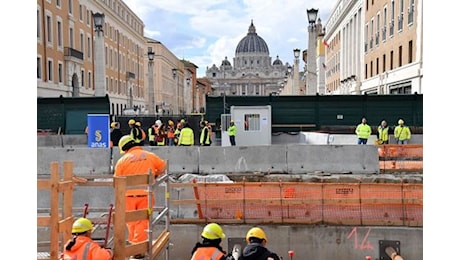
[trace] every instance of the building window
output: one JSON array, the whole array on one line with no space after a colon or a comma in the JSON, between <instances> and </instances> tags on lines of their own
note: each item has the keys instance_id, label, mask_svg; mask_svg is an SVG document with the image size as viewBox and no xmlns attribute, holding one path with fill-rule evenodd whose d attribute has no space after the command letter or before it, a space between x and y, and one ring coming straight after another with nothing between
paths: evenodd
<instances>
[{"instance_id":1,"label":"building window","mask_svg":"<svg viewBox=\"0 0 460 260\"><path fill-rule=\"evenodd\" d=\"M387 55L383 54L382 59L382 72L385 72L386 70L386 56Z\"/></svg>"},{"instance_id":2,"label":"building window","mask_svg":"<svg viewBox=\"0 0 460 260\"><path fill-rule=\"evenodd\" d=\"M63 82L63 67L62 63L59 63L58 66L58 82L61 83Z\"/></svg>"},{"instance_id":3,"label":"building window","mask_svg":"<svg viewBox=\"0 0 460 260\"><path fill-rule=\"evenodd\" d=\"M47 68L48 72L48 76L47 80L49 81L53 81L53 64L52 60L48 60L48 66Z\"/></svg>"},{"instance_id":4,"label":"building window","mask_svg":"<svg viewBox=\"0 0 460 260\"><path fill-rule=\"evenodd\" d=\"M83 58L84 56L84 41L85 43L84 39L84 35L82 31L80 34L80 47L82 54L83 52Z\"/></svg>"},{"instance_id":5,"label":"building window","mask_svg":"<svg viewBox=\"0 0 460 260\"><path fill-rule=\"evenodd\" d=\"M72 15L73 13L73 0L68 0L68 4L69 14Z\"/></svg>"},{"instance_id":6,"label":"building window","mask_svg":"<svg viewBox=\"0 0 460 260\"><path fill-rule=\"evenodd\" d=\"M63 46L63 39L62 30L63 30L62 26L62 22L60 21L58 21L57 24L57 35L58 47L62 48Z\"/></svg>"},{"instance_id":7,"label":"building window","mask_svg":"<svg viewBox=\"0 0 460 260\"><path fill-rule=\"evenodd\" d=\"M391 51L390 54L390 70L393 70L394 64L394 51Z\"/></svg>"},{"instance_id":8,"label":"building window","mask_svg":"<svg viewBox=\"0 0 460 260\"><path fill-rule=\"evenodd\" d=\"M39 57L37 57L37 79L42 79L42 65L41 58Z\"/></svg>"},{"instance_id":9,"label":"building window","mask_svg":"<svg viewBox=\"0 0 460 260\"><path fill-rule=\"evenodd\" d=\"M46 15L46 22L47 42L50 44L52 44L52 38L53 40L52 31L52 24L51 17L50 15Z\"/></svg>"},{"instance_id":10,"label":"building window","mask_svg":"<svg viewBox=\"0 0 460 260\"><path fill-rule=\"evenodd\" d=\"M413 23L414 18L414 14L415 6L414 8L415 2L414 4L415 0L411 0L409 1L408 16L408 25L414 24Z\"/></svg>"},{"instance_id":11,"label":"building window","mask_svg":"<svg viewBox=\"0 0 460 260\"><path fill-rule=\"evenodd\" d=\"M61 1L62 0L56 0L56 6L60 8L62 4Z\"/></svg>"},{"instance_id":12,"label":"building window","mask_svg":"<svg viewBox=\"0 0 460 260\"><path fill-rule=\"evenodd\" d=\"M80 3L79 5L79 20L82 21L83 21L83 7Z\"/></svg>"},{"instance_id":13,"label":"building window","mask_svg":"<svg viewBox=\"0 0 460 260\"><path fill-rule=\"evenodd\" d=\"M70 27L69 30L69 44L71 48L74 48L74 32L72 27Z\"/></svg>"},{"instance_id":14,"label":"building window","mask_svg":"<svg viewBox=\"0 0 460 260\"><path fill-rule=\"evenodd\" d=\"M394 28L395 12L395 4L393 0L391 3L390 24L389 22L389 35L390 37L394 35Z\"/></svg>"},{"instance_id":15,"label":"building window","mask_svg":"<svg viewBox=\"0 0 460 260\"><path fill-rule=\"evenodd\" d=\"M89 37L87 37L87 58L90 59L91 57L91 38Z\"/></svg>"},{"instance_id":16,"label":"building window","mask_svg":"<svg viewBox=\"0 0 460 260\"><path fill-rule=\"evenodd\" d=\"M244 131L260 131L260 114L245 114L244 117L245 121L244 122Z\"/></svg>"},{"instance_id":17,"label":"building window","mask_svg":"<svg viewBox=\"0 0 460 260\"><path fill-rule=\"evenodd\" d=\"M84 70L81 70L81 87L84 87L85 86L85 82L84 84L85 80L85 74Z\"/></svg>"},{"instance_id":18,"label":"building window","mask_svg":"<svg viewBox=\"0 0 460 260\"><path fill-rule=\"evenodd\" d=\"M403 22L404 6L404 0L400 0L399 3L400 4L398 20L398 31L402 31L403 27Z\"/></svg>"},{"instance_id":19,"label":"building window","mask_svg":"<svg viewBox=\"0 0 460 260\"><path fill-rule=\"evenodd\" d=\"M92 88L92 76L91 72L88 72L88 84L87 84L90 89Z\"/></svg>"},{"instance_id":20,"label":"building window","mask_svg":"<svg viewBox=\"0 0 460 260\"><path fill-rule=\"evenodd\" d=\"M379 44L379 37L380 21L380 14L377 14L376 21L376 30L375 35L376 33L375 38L375 45L378 46Z\"/></svg>"},{"instance_id":21,"label":"building window","mask_svg":"<svg viewBox=\"0 0 460 260\"><path fill-rule=\"evenodd\" d=\"M380 74L379 73L379 58L376 58L376 75Z\"/></svg>"},{"instance_id":22,"label":"building window","mask_svg":"<svg viewBox=\"0 0 460 260\"><path fill-rule=\"evenodd\" d=\"M370 64L370 77L373 77L373 61L371 61Z\"/></svg>"},{"instance_id":23,"label":"building window","mask_svg":"<svg viewBox=\"0 0 460 260\"><path fill-rule=\"evenodd\" d=\"M403 53L402 53L403 51L402 46L399 46L399 50L398 61L398 65L400 68L403 64L402 57L403 57Z\"/></svg>"},{"instance_id":24,"label":"building window","mask_svg":"<svg viewBox=\"0 0 460 260\"><path fill-rule=\"evenodd\" d=\"M409 64L413 62L413 41L411 41L413 40L409 41L408 48L408 62Z\"/></svg>"},{"instance_id":25,"label":"building window","mask_svg":"<svg viewBox=\"0 0 460 260\"><path fill-rule=\"evenodd\" d=\"M40 40L41 38L41 28L40 15L41 17L40 12L40 11L41 10L37 9L37 39Z\"/></svg>"},{"instance_id":26,"label":"building window","mask_svg":"<svg viewBox=\"0 0 460 260\"><path fill-rule=\"evenodd\" d=\"M387 24L387 9L388 8L384 7L383 14L383 19L382 17L383 21L382 34L382 41L385 42L386 40Z\"/></svg>"}]
</instances>

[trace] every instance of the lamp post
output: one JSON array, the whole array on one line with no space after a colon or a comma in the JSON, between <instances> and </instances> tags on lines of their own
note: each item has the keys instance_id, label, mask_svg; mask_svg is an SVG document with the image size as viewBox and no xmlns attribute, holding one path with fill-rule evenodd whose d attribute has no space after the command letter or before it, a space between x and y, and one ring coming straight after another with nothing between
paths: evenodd
<instances>
[{"instance_id":1,"label":"lamp post","mask_svg":"<svg viewBox=\"0 0 460 260\"><path fill-rule=\"evenodd\" d=\"M180 114L179 113L179 94L178 85L176 79L177 74L177 70L178 69L174 68L172 70L173 80L174 78L175 90L175 94L177 98L176 105L176 113Z\"/></svg>"},{"instance_id":2,"label":"lamp post","mask_svg":"<svg viewBox=\"0 0 460 260\"><path fill-rule=\"evenodd\" d=\"M105 96L106 92L106 87L105 72L106 74L104 51L104 35L103 31L104 19L105 18L104 14L98 13L94 13L93 16L95 30L96 34L94 51L95 55L94 59L95 61L95 91L94 96Z\"/></svg>"},{"instance_id":3,"label":"lamp post","mask_svg":"<svg viewBox=\"0 0 460 260\"><path fill-rule=\"evenodd\" d=\"M300 49L297 48L293 50L295 60L294 61L294 75L293 79L294 87L293 93L298 95L300 94L299 77L299 63Z\"/></svg>"},{"instance_id":4,"label":"lamp post","mask_svg":"<svg viewBox=\"0 0 460 260\"><path fill-rule=\"evenodd\" d=\"M317 19L318 9L310 8L312 9L307 9L307 16L309 24L308 29L308 41L307 64L307 79L306 83L307 87L306 95L316 95L317 85L316 75L310 72L316 72L317 68L316 67L316 47L317 29L316 23Z\"/></svg>"},{"instance_id":5,"label":"lamp post","mask_svg":"<svg viewBox=\"0 0 460 260\"><path fill-rule=\"evenodd\" d=\"M149 72L148 79L149 95L148 104L147 108L150 114L151 113L156 114L156 109L154 95L154 57L155 53L152 49L152 47L148 47L148 53L147 51L148 61L148 74Z\"/></svg>"}]
</instances>

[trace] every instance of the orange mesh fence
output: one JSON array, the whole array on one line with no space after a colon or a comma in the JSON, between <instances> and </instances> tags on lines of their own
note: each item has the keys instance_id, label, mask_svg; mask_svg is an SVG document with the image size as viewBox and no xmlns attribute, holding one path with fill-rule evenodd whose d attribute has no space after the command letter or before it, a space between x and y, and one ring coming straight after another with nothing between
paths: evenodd
<instances>
[{"instance_id":1,"label":"orange mesh fence","mask_svg":"<svg viewBox=\"0 0 460 260\"><path fill-rule=\"evenodd\" d=\"M423 171L423 145L416 144L400 145L395 145L392 144L388 145L379 145L378 148L379 160L379 164L380 170L385 171L391 170L392 171Z\"/></svg>"},{"instance_id":2,"label":"orange mesh fence","mask_svg":"<svg viewBox=\"0 0 460 260\"><path fill-rule=\"evenodd\" d=\"M246 222L301 223L322 224L353 225L418 226L422 226L423 211L422 184L354 183L308 183L274 182L252 183L244 182L240 183L197 183L197 205L202 213L202 219L213 219L242 220Z\"/></svg>"}]
</instances>

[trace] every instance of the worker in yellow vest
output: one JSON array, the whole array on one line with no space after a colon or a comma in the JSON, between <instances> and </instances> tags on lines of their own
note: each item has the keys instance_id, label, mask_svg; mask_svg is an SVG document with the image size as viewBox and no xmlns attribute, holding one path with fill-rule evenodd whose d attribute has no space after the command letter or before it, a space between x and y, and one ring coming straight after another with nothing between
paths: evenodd
<instances>
[{"instance_id":1,"label":"worker in yellow vest","mask_svg":"<svg viewBox=\"0 0 460 260\"><path fill-rule=\"evenodd\" d=\"M188 122L186 122L184 127L180 130L180 133L178 143L179 146L193 146L194 144L194 132L192 128L190 126Z\"/></svg>"}]
</instances>

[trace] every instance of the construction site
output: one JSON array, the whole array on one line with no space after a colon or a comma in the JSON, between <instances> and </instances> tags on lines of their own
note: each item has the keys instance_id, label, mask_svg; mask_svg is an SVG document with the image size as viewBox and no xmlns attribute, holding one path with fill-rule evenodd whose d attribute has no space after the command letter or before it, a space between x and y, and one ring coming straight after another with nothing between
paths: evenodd
<instances>
[{"instance_id":1,"label":"construction site","mask_svg":"<svg viewBox=\"0 0 460 260\"><path fill-rule=\"evenodd\" d=\"M354 137L336 136L334 145L308 145L295 143L277 144L268 146L200 147L143 147L168 161L166 174L156 179L149 172L127 177L113 177L113 166L121 156L116 146L110 161L110 149L92 149L85 146L85 136L71 135L53 135L38 137L37 157L37 259L59 259L65 242L72 237L71 230L72 222L83 215L95 223L93 238L103 246L113 249L115 259L123 260L140 253L145 254L145 259L190 259L193 246L200 240L201 231L206 224L213 222L220 223L226 234L221 247L231 252L235 245L245 246L245 234L253 226L262 227L267 234L269 249L285 259L423 259L423 149L422 136L414 136L412 145L354 145L349 143ZM150 198L156 202L152 210L125 211L124 190L137 185L145 186ZM126 222L149 218L149 239L136 245L127 243Z\"/></svg>"}]
</instances>

